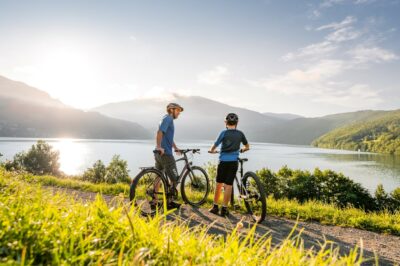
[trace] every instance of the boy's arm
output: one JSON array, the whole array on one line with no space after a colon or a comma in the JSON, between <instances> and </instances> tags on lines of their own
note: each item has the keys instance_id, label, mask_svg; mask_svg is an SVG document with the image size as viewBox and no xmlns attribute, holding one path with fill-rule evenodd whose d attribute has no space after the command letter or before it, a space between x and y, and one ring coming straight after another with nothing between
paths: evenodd
<instances>
[{"instance_id":1,"label":"boy's arm","mask_svg":"<svg viewBox=\"0 0 400 266\"><path fill-rule=\"evenodd\" d=\"M209 151L211 153L215 153L217 148L221 143L223 139L225 132L226 131L222 131L215 142L212 146Z\"/></svg>"},{"instance_id":2,"label":"boy's arm","mask_svg":"<svg viewBox=\"0 0 400 266\"><path fill-rule=\"evenodd\" d=\"M244 146L240 151L243 152L248 151L250 149L250 145L248 143L245 145Z\"/></svg>"},{"instance_id":3,"label":"boy's arm","mask_svg":"<svg viewBox=\"0 0 400 266\"><path fill-rule=\"evenodd\" d=\"M239 151L244 152L250 149L250 146L247 140L247 139L243 133L242 134L242 142L244 146L244 147Z\"/></svg>"},{"instance_id":4,"label":"boy's arm","mask_svg":"<svg viewBox=\"0 0 400 266\"><path fill-rule=\"evenodd\" d=\"M217 146L216 145L212 145L209 151L211 153L215 153L217 148Z\"/></svg>"}]
</instances>

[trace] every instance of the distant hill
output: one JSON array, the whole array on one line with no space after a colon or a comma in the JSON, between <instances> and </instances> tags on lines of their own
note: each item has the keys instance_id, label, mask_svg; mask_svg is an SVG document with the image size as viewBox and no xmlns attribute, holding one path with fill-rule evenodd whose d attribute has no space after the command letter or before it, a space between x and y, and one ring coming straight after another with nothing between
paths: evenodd
<instances>
[{"instance_id":1,"label":"distant hill","mask_svg":"<svg viewBox=\"0 0 400 266\"><path fill-rule=\"evenodd\" d=\"M321 136L338 127L381 113L381 111L362 111L338 114L314 118L306 118L302 117L293 119L288 119L294 115L287 116L275 115L273 113L265 114L241 108L235 107L199 96L185 96L173 95L172 98L159 100L153 99L139 99L130 101L108 104L92 109L108 116L126 120L134 121L142 125L151 132L155 132L160 119L165 113L165 107L168 102L175 101L181 104L186 108L180 118L176 120L177 133L177 137L181 139L214 139L220 130L224 128L224 122L225 115L229 112L234 112L238 114L240 118L239 128L245 132L249 139L253 141L277 143L306 145L310 145L312 141Z\"/></svg>"},{"instance_id":2,"label":"distant hill","mask_svg":"<svg viewBox=\"0 0 400 266\"><path fill-rule=\"evenodd\" d=\"M110 118L94 112L85 112L80 110L69 108L59 108L39 105L15 99L0 98L0 136L5 137L36 137L40 138L51 137L85 138L96 139L145 139L150 137L148 132L142 127L135 123Z\"/></svg>"},{"instance_id":3,"label":"distant hill","mask_svg":"<svg viewBox=\"0 0 400 266\"><path fill-rule=\"evenodd\" d=\"M298 118L302 118L304 117L299 115L287 113L277 113L265 112L264 115L271 117L287 120L292 120Z\"/></svg>"},{"instance_id":4,"label":"distant hill","mask_svg":"<svg viewBox=\"0 0 400 266\"><path fill-rule=\"evenodd\" d=\"M131 122L110 118L94 112L86 112L68 107L61 102L50 97L47 93L19 82L13 81L0 76L0 137L61 137L82 138L105 139L143 139L151 137L149 132L139 125Z\"/></svg>"},{"instance_id":5,"label":"distant hill","mask_svg":"<svg viewBox=\"0 0 400 266\"><path fill-rule=\"evenodd\" d=\"M313 118L299 118L285 121L285 122L277 124L270 128L265 132L264 137L268 142L302 145L310 145L312 141L321 136L336 128L359 121L366 118L372 117L383 112L381 111L372 111L368 110L366 111L361 111L337 114Z\"/></svg>"},{"instance_id":6,"label":"distant hill","mask_svg":"<svg viewBox=\"0 0 400 266\"><path fill-rule=\"evenodd\" d=\"M256 141L265 141L264 134L269 128L284 120L281 119L269 117L257 112L242 108L235 107L202 97L196 96L185 96L173 95L172 99L166 98L161 100L153 99L138 99L130 101L108 104L93 109L93 111L97 111L105 115L112 117L136 122L142 125L150 131L155 132L162 116L166 113L165 108L168 102L173 101L177 102L182 105L185 109L180 118L175 121L176 127L176 136L180 139L215 139L220 131L225 128L224 120L227 113L234 112L240 116L239 128L245 132L249 139Z\"/></svg>"},{"instance_id":7,"label":"distant hill","mask_svg":"<svg viewBox=\"0 0 400 266\"><path fill-rule=\"evenodd\" d=\"M51 97L47 93L27 85L21 82L11 80L0 75L0 98L9 98L16 99L44 106L61 107L66 107L62 102Z\"/></svg>"},{"instance_id":8,"label":"distant hill","mask_svg":"<svg viewBox=\"0 0 400 266\"><path fill-rule=\"evenodd\" d=\"M324 135L313 142L313 145L318 147L339 149L356 150L394 154L400 154L400 110L388 111L380 112L356 122L336 129Z\"/></svg>"}]
</instances>

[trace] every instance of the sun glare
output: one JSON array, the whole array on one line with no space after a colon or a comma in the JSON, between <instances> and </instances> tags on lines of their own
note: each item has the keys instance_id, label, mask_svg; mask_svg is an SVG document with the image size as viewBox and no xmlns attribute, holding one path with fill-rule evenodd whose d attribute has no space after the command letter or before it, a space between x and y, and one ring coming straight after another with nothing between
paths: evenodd
<instances>
[{"instance_id":1,"label":"sun glare","mask_svg":"<svg viewBox=\"0 0 400 266\"><path fill-rule=\"evenodd\" d=\"M85 153L86 151L83 145L81 145L77 142L72 139L60 139L54 144L54 148L60 152L60 170L67 174L78 174L82 166L85 161Z\"/></svg>"},{"instance_id":2,"label":"sun glare","mask_svg":"<svg viewBox=\"0 0 400 266\"><path fill-rule=\"evenodd\" d=\"M96 72L97 70L96 63L89 51L78 46L59 46L55 48L50 48L41 53L40 62L33 67L33 73L30 73L35 85L38 87L50 92L52 96L59 99L65 103L77 107L84 106L89 99L83 94L90 88L96 88L99 76Z\"/></svg>"}]
</instances>

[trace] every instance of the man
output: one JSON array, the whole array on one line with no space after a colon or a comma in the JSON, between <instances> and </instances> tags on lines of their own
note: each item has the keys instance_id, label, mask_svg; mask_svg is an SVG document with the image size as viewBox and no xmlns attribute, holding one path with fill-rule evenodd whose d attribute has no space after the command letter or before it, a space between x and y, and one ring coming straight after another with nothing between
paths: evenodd
<instances>
[{"instance_id":1,"label":"man","mask_svg":"<svg viewBox=\"0 0 400 266\"><path fill-rule=\"evenodd\" d=\"M177 197L177 192L176 188L178 179L179 177L175 160L172 150L173 148L177 154L180 155L179 149L177 147L174 141L174 120L178 118L180 114L184 110L179 104L175 103L169 103L166 108L167 113L162 119L159 125L156 137L156 150L158 151L155 155L155 167L159 170L164 171L171 182L173 187L173 191ZM173 202L169 202L168 205L169 208L179 208L180 204Z\"/></svg>"}]
</instances>

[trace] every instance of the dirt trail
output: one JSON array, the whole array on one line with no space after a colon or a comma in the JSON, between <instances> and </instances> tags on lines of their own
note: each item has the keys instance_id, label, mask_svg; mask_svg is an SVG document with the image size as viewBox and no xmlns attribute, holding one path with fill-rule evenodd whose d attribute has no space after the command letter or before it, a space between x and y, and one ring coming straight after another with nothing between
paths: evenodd
<instances>
[{"instance_id":1,"label":"dirt trail","mask_svg":"<svg viewBox=\"0 0 400 266\"><path fill-rule=\"evenodd\" d=\"M362 240L363 246L364 257L372 259L367 265L375 265L375 252L379 257L379 265L400 265L400 237L396 236L381 234L353 228L323 225L319 223L307 222L298 222L296 230L296 234L302 230L301 238L304 240L304 244L307 249L313 247L318 249L319 243L323 243L326 239L335 243L335 246L339 247L340 253L345 254L351 249L356 246L360 246L360 240ZM253 225L247 217L237 213L232 213L227 219L210 213L205 209L191 207L187 205L183 205L180 210L175 211L170 219L182 219L189 222L190 226L205 225L209 226L209 233L214 234L225 235L236 227L237 223L241 221L244 225L240 232L245 233ZM256 227L256 233L261 236L267 234L272 235L272 244L277 245L289 235L296 223L295 221L279 217L267 216L266 221ZM92 201L96 197L96 193L60 188L50 188L55 192L59 192L63 191L79 200L86 201ZM103 195L103 197L108 203L112 203L113 196Z\"/></svg>"}]
</instances>

